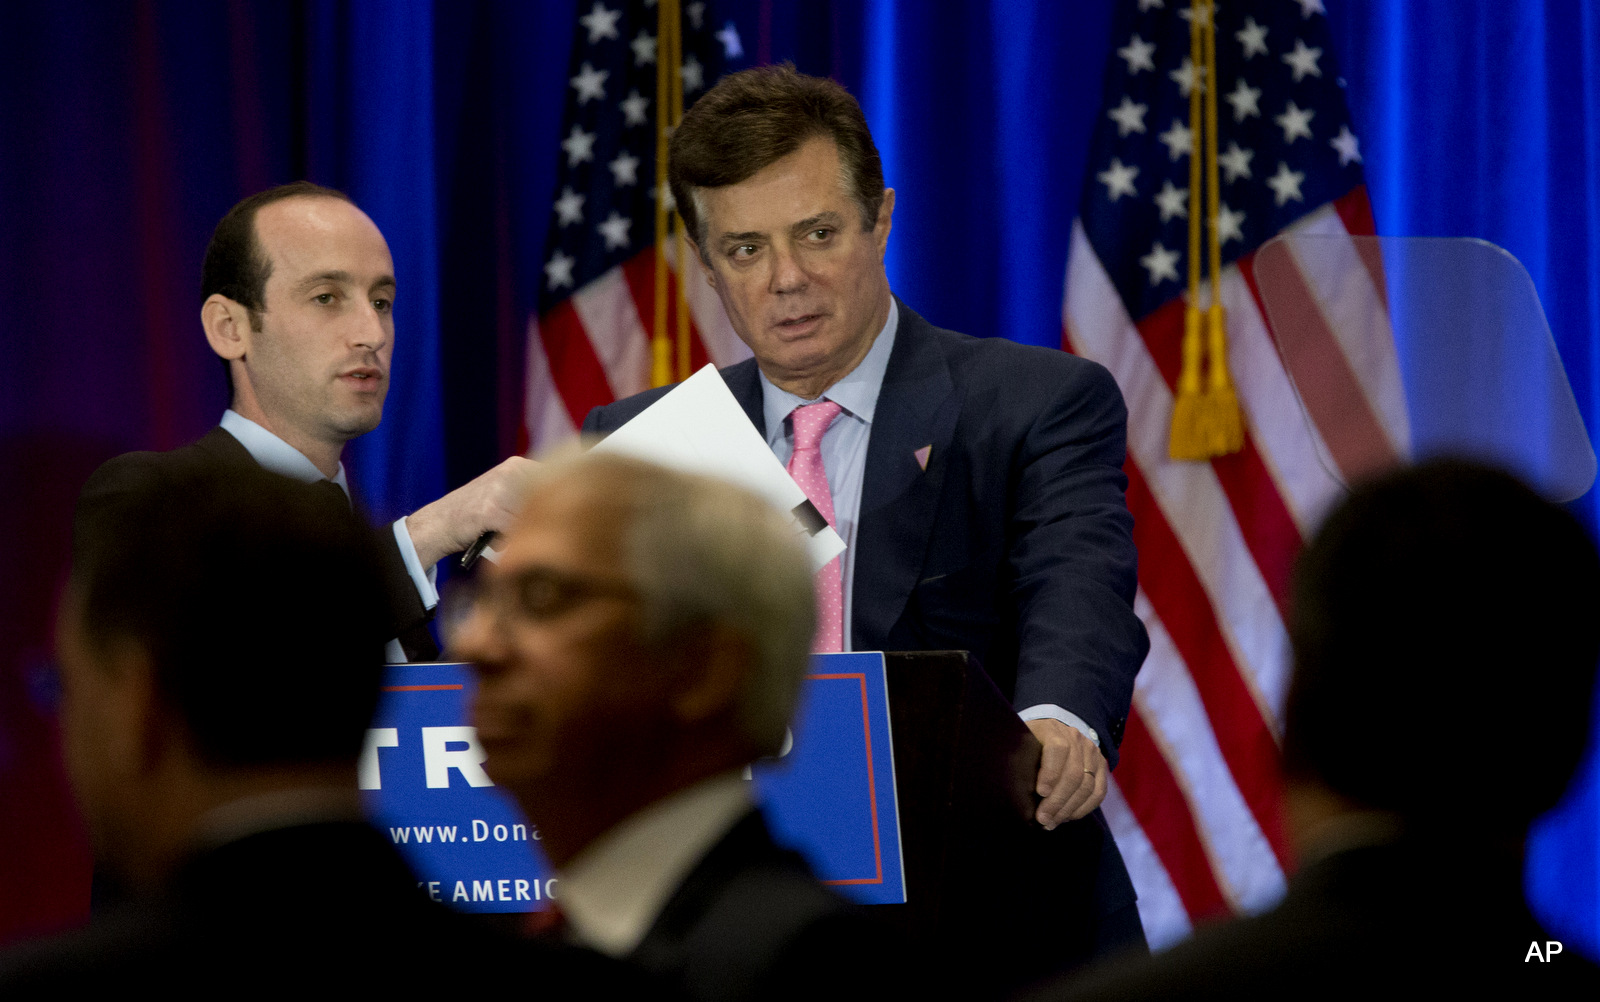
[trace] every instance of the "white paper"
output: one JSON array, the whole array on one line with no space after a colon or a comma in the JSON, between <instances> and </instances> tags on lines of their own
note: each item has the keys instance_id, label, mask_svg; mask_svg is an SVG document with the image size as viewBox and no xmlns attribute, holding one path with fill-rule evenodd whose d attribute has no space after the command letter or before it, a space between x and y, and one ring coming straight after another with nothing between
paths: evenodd
<instances>
[{"instance_id":1,"label":"white paper","mask_svg":"<svg viewBox=\"0 0 1600 1002\"><path fill-rule=\"evenodd\" d=\"M793 511L808 499L764 441L713 365L708 364L596 445L594 450L618 452L681 470L717 477L740 485L765 498L789 518L797 533L804 534L806 529ZM832 527L826 526L804 540L814 568L818 570L845 550L845 544Z\"/></svg>"}]
</instances>

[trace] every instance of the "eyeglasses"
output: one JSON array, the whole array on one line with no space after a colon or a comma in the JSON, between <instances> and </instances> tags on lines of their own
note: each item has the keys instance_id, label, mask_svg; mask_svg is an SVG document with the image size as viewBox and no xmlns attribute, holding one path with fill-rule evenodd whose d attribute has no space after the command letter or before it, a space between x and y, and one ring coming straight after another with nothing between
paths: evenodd
<instances>
[{"instance_id":1,"label":"eyeglasses","mask_svg":"<svg viewBox=\"0 0 1600 1002\"><path fill-rule=\"evenodd\" d=\"M510 614L529 622L540 623L552 621L595 599L608 598L630 600L639 598L638 590L625 581L577 574L545 566L532 566L510 575L472 578L455 582L441 603L440 621L446 636L453 637L480 608L502 623Z\"/></svg>"}]
</instances>

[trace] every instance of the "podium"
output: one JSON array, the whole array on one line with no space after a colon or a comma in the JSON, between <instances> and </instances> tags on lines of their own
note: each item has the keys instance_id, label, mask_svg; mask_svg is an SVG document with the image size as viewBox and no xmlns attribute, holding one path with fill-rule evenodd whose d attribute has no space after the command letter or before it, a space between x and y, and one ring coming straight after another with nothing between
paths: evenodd
<instances>
[{"instance_id":1,"label":"podium","mask_svg":"<svg viewBox=\"0 0 1600 1002\"><path fill-rule=\"evenodd\" d=\"M1099 813L1047 833L1033 820L1040 746L977 661L962 651L882 654L868 654L824 655L823 659L867 659L874 672L812 674L810 685L844 686L825 701L814 688L809 719L797 722L794 756L756 769L773 834L808 853L820 876L857 901L901 901L902 873L905 904L871 904L868 912L899 930L921 964L934 970L942 986L971 980L974 994L1048 973L1082 959L1089 948L1102 856L1115 850ZM467 714L466 698L474 680L465 664L438 663L391 666L358 772L370 814L416 871L423 894L460 910L478 913L520 913L544 908L555 895L553 875L538 849L539 831L489 778ZM874 804L864 839L869 866L846 846L864 836L849 827L850 812L829 811L853 799ZM853 731L853 742L821 740ZM836 721L819 731L820 717ZM865 760L847 761L865 749Z\"/></svg>"},{"instance_id":2,"label":"podium","mask_svg":"<svg viewBox=\"0 0 1600 1002\"><path fill-rule=\"evenodd\" d=\"M976 660L963 651L886 653L907 902L873 909L903 932L917 962L927 957L957 984L950 985L952 997L968 990L992 994L1003 983L1019 984L1086 959L1091 944L1098 875L1104 855L1114 849L1100 813L1046 831L1033 819L1038 797L1033 793L1042 747Z\"/></svg>"}]
</instances>

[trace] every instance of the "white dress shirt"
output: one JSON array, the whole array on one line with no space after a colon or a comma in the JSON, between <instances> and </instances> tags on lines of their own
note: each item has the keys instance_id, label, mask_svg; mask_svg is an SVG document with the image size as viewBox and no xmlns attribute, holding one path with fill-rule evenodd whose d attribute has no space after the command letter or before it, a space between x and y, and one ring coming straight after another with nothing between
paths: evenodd
<instances>
[{"instance_id":1,"label":"white dress shirt","mask_svg":"<svg viewBox=\"0 0 1600 1002\"><path fill-rule=\"evenodd\" d=\"M826 390L817 400L807 400L781 389L760 372L766 440L779 460L786 466L793 454L793 431L789 416L796 407L826 399L841 405L842 410L823 435L819 449L834 503L836 530L847 546L841 562L843 621L842 651L852 650L852 623L854 554L868 446L876 405L898 329L898 304L892 297L886 324L859 365ZM1039 704L1019 711L1023 720L1051 718L1072 726L1099 746L1099 738L1095 730L1076 714L1055 704Z\"/></svg>"},{"instance_id":2,"label":"white dress shirt","mask_svg":"<svg viewBox=\"0 0 1600 1002\"><path fill-rule=\"evenodd\" d=\"M325 477L309 458L268 429L228 408L219 423L221 427L239 441L261 467L272 472L306 483L315 483L325 479L330 479L350 497L346 473L342 463L332 478ZM425 608L432 609L439 601L436 583L436 567L423 568L406 525L404 517L393 522L392 530L406 568ZM387 644L386 657L390 663L405 663L407 658L397 638Z\"/></svg>"},{"instance_id":3,"label":"white dress shirt","mask_svg":"<svg viewBox=\"0 0 1600 1002\"><path fill-rule=\"evenodd\" d=\"M748 783L738 771L717 775L650 805L611 828L557 873L557 897L569 928L579 942L616 958L628 955L639 945L679 885L699 861L753 807Z\"/></svg>"}]
</instances>

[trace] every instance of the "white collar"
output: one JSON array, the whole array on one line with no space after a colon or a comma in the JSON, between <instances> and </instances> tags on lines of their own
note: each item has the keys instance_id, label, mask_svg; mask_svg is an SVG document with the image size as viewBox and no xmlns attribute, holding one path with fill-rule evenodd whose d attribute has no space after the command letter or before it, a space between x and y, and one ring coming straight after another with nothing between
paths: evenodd
<instances>
[{"instance_id":1,"label":"white collar","mask_svg":"<svg viewBox=\"0 0 1600 1002\"><path fill-rule=\"evenodd\" d=\"M558 899L571 930L579 941L613 957L628 955L637 947L685 876L752 806L749 784L738 771L717 775L661 800L628 817L588 845L558 875Z\"/></svg>"},{"instance_id":2,"label":"white collar","mask_svg":"<svg viewBox=\"0 0 1600 1002\"><path fill-rule=\"evenodd\" d=\"M267 470L306 483L314 483L326 479L330 479L342 489L348 499L350 495L345 469L341 461L334 477L326 478L310 459L271 431L228 408L220 420L220 426L240 442L260 466Z\"/></svg>"}]
</instances>

